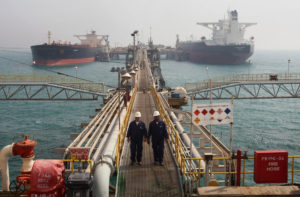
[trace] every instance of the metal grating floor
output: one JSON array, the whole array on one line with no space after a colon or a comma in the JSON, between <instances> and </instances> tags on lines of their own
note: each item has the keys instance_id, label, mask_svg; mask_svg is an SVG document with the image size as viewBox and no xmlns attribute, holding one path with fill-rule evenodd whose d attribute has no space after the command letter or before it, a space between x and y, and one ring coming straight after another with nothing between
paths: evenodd
<instances>
[{"instance_id":1,"label":"metal grating floor","mask_svg":"<svg viewBox=\"0 0 300 197\"><path fill-rule=\"evenodd\" d=\"M165 142L164 166L158 166L154 165L154 160L151 142L149 146L146 142L143 145L143 149L142 166L133 165L135 166L130 165L130 146L126 139L123 149L120 164L119 173L120 183L117 189L117 196L128 196L132 197L137 196L141 197L156 196L182 196L182 190L177 168L175 162L172 157L172 154L167 144ZM145 72L142 72L139 83L140 87L139 92L137 93L133 108L131 120L134 120L134 114L136 111L140 111L142 115L142 121L144 121L148 130L149 123L152 119L152 115L155 108L154 98L153 100L151 93L144 93L140 90L147 86L147 77Z\"/></svg>"}]
</instances>

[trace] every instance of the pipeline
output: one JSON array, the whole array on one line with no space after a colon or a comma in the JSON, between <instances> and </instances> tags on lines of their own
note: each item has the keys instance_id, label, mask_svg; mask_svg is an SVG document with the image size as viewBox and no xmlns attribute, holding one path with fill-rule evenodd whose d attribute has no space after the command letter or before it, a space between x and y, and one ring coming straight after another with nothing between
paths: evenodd
<instances>
[{"instance_id":1,"label":"pipeline","mask_svg":"<svg viewBox=\"0 0 300 197\"><path fill-rule=\"evenodd\" d=\"M191 140L187 133L186 133L184 129L178 120L174 112L170 111L170 116L173 121L175 124L176 129L178 130L179 134L185 145L185 146L190 147L191 152L193 158L201 158L201 156L196 148L192 142L192 146L191 148L190 146L191 142ZM205 169L205 163L202 159L201 162L201 169Z\"/></svg>"},{"instance_id":2,"label":"pipeline","mask_svg":"<svg viewBox=\"0 0 300 197\"><path fill-rule=\"evenodd\" d=\"M107 143L104 148L102 154L99 161L95 164L94 177L94 185L93 196L96 197L100 196L103 197L108 197L109 195L109 183L110 177L114 170L114 163L116 151L117 142L119 131L119 126L117 121L115 121L114 126L108 139L107 138ZM126 110L124 109L123 109L120 114L121 122L123 122L123 120L126 114Z\"/></svg>"},{"instance_id":3,"label":"pipeline","mask_svg":"<svg viewBox=\"0 0 300 197\"><path fill-rule=\"evenodd\" d=\"M0 152L0 167L2 178L2 187L3 191L9 191L9 185L10 181L9 176L9 169L8 162L9 156L13 155L12 153L12 149L14 142L13 144L5 146Z\"/></svg>"},{"instance_id":4,"label":"pipeline","mask_svg":"<svg viewBox=\"0 0 300 197\"><path fill-rule=\"evenodd\" d=\"M30 173L34 162L33 160L34 156L34 152L33 150L37 143L36 141L28 139L28 136L25 136L25 139L21 141L13 143L10 145L5 146L0 152L0 166L2 178L2 187L3 191L9 191L9 186L10 182L9 177L9 169L8 162L9 156L14 155L12 156L20 155L20 156L22 160L22 166L20 170L21 174L17 177L17 181L25 181L29 180L28 173Z\"/></svg>"}]
</instances>

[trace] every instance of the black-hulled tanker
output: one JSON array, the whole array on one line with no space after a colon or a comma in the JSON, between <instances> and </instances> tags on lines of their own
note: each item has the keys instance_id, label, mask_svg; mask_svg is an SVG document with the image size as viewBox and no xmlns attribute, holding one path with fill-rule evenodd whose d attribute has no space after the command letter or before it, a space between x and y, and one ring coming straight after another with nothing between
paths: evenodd
<instances>
[{"instance_id":1,"label":"black-hulled tanker","mask_svg":"<svg viewBox=\"0 0 300 197\"><path fill-rule=\"evenodd\" d=\"M54 42L50 43L50 33L48 43L42 44L44 45L39 45L31 46L32 55L33 59L33 64L37 65L56 66L78 64L92 62L96 60L103 61L109 61L109 50L108 35L96 35L96 31L92 31L90 34L82 35L75 35L81 42L81 44L72 44L64 42L56 43Z\"/></svg>"},{"instance_id":2,"label":"black-hulled tanker","mask_svg":"<svg viewBox=\"0 0 300 197\"><path fill-rule=\"evenodd\" d=\"M177 53L182 56L189 61L208 64L242 64L252 55L254 50L254 44L252 36L249 41L244 39L244 33L246 28L252 25L254 25L257 23L238 23L238 15L236 10L228 12L229 18L226 20L219 20L219 22L213 23L197 23L200 25L207 27L213 31L213 35L211 40L206 40L205 36L198 41L190 41L180 42L178 36L176 45Z\"/></svg>"}]
</instances>

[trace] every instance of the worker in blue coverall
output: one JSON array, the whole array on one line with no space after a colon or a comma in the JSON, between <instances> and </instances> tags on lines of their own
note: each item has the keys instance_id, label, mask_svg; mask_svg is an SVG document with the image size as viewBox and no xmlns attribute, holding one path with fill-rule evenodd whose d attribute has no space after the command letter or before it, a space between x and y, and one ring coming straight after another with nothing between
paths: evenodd
<instances>
[{"instance_id":1,"label":"worker in blue coverall","mask_svg":"<svg viewBox=\"0 0 300 197\"><path fill-rule=\"evenodd\" d=\"M160 115L158 111L155 111L153 115L154 119L154 120L150 122L149 126L148 141L149 142L152 135L152 145L154 156L155 163L153 164L158 165L159 163L162 167L164 164L163 165L164 147L164 139L167 143L169 138L168 133L166 128L166 124L161 120L160 119Z\"/></svg>"},{"instance_id":2,"label":"worker in blue coverall","mask_svg":"<svg viewBox=\"0 0 300 197\"><path fill-rule=\"evenodd\" d=\"M143 142L143 141L146 142L147 140L147 132L146 127L144 122L140 120L141 116L141 114L140 112L136 112L135 115L135 120L132 121L129 125L129 127L127 133L127 139L129 143L130 141L131 159L131 165L135 165L136 160L138 165L141 165L142 156Z\"/></svg>"}]
</instances>

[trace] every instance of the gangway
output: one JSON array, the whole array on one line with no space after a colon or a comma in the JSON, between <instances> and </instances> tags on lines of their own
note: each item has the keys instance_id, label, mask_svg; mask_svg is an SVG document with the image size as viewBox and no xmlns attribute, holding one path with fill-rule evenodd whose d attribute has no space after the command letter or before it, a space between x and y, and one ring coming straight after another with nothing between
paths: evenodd
<instances>
[{"instance_id":1,"label":"gangway","mask_svg":"<svg viewBox=\"0 0 300 197\"><path fill-rule=\"evenodd\" d=\"M235 99L263 99L286 98L300 98L300 73L282 73L278 74L268 73L264 73L262 74L238 74L207 80L199 82L189 83L185 83L184 86L187 91L189 95L195 95L194 99L199 100L206 100L210 99L210 92L211 90L212 99L231 99L232 97Z\"/></svg>"},{"instance_id":2,"label":"gangway","mask_svg":"<svg viewBox=\"0 0 300 197\"><path fill-rule=\"evenodd\" d=\"M183 196L183 192L180 180L178 169L171 150L167 143L165 142L164 166L158 166L154 165L153 153L151 145L144 143L143 148L143 153L142 166L130 166L130 145L125 139L120 158L117 183L117 191L116 196ZM141 67L138 85L138 90L134 101L130 120L134 119L133 115L136 111L140 111L142 115L142 119L145 123L147 127L153 118L153 111L157 109L155 101L150 91L143 93L143 89L149 90L152 86L148 70L146 67L149 66L147 61L143 61L145 65Z\"/></svg>"},{"instance_id":3,"label":"gangway","mask_svg":"<svg viewBox=\"0 0 300 197\"><path fill-rule=\"evenodd\" d=\"M69 77L58 75L5 75L1 74L0 77L0 100L97 100L99 96L107 96L106 91L110 87L102 83L96 83L78 78L74 77Z\"/></svg>"}]
</instances>

